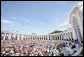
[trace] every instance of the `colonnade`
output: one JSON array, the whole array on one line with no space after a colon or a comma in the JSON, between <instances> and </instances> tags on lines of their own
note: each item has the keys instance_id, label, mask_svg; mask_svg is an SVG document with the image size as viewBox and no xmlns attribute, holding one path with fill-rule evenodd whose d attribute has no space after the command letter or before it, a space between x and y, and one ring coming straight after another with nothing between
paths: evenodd
<instances>
[{"instance_id":1,"label":"colonnade","mask_svg":"<svg viewBox=\"0 0 84 57\"><path fill-rule=\"evenodd\" d=\"M3 31L1 31L1 40L67 40L68 41L73 40L72 33L71 31L65 31L60 33L54 34L41 35L31 34L32 35L28 34L23 34L15 32Z\"/></svg>"}]
</instances>

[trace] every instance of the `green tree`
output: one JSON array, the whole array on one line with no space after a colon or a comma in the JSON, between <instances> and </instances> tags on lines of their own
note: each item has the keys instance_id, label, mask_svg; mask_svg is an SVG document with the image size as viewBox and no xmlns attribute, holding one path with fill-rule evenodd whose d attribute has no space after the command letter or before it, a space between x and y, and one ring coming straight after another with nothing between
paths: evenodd
<instances>
[{"instance_id":1,"label":"green tree","mask_svg":"<svg viewBox=\"0 0 84 57\"><path fill-rule=\"evenodd\" d=\"M48 34L54 34L62 32L62 31L57 30L55 31L54 31Z\"/></svg>"}]
</instances>

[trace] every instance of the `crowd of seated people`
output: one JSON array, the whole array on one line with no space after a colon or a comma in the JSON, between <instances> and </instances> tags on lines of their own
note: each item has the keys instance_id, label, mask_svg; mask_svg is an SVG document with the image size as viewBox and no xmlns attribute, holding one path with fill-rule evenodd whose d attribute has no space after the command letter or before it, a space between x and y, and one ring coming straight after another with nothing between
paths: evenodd
<instances>
[{"instance_id":1,"label":"crowd of seated people","mask_svg":"<svg viewBox=\"0 0 84 57\"><path fill-rule=\"evenodd\" d=\"M35 41L31 40L33 41L25 40L4 40L6 41L2 40L1 41L1 56L64 56L63 51L62 53L60 49L62 45L63 46L66 47L64 46L68 43L67 42L63 43L65 42L55 41L41 41L39 40ZM70 46L72 43L74 42L70 42ZM73 47L72 46L72 48L73 48Z\"/></svg>"},{"instance_id":2,"label":"crowd of seated people","mask_svg":"<svg viewBox=\"0 0 84 57\"><path fill-rule=\"evenodd\" d=\"M52 41L48 41L47 43L46 41L28 41L28 40L5 40L5 41L4 40L1 40L1 56L60 56L61 54L58 49L56 48L56 44L58 45L58 43L60 43L60 42L54 42L54 41L52 42ZM52 43L52 44L49 43ZM52 45L52 44L54 44Z\"/></svg>"},{"instance_id":3,"label":"crowd of seated people","mask_svg":"<svg viewBox=\"0 0 84 57\"><path fill-rule=\"evenodd\" d=\"M80 48L82 48L81 44L83 43L81 43L77 40L73 41L63 42L62 43L58 45L60 52L65 56L71 56L76 53L78 53L78 50L80 50ZM82 53L80 54L84 55ZM79 53L78 55L80 55ZM81 52L83 51L80 51Z\"/></svg>"}]
</instances>

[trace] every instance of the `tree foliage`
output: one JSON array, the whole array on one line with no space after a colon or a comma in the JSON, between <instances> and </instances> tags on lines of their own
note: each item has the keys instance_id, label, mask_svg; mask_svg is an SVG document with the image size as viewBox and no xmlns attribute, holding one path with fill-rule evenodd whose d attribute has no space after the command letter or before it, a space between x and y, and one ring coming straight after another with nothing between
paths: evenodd
<instances>
[{"instance_id":1,"label":"tree foliage","mask_svg":"<svg viewBox=\"0 0 84 57\"><path fill-rule=\"evenodd\" d=\"M54 31L48 34L54 34L62 32L62 31L57 30L55 31Z\"/></svg>"}]
</instances>

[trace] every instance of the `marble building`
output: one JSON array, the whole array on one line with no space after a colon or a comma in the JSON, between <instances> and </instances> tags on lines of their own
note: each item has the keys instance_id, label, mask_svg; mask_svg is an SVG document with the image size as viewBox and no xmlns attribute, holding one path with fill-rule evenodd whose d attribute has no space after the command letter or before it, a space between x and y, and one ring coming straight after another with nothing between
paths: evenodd
<instances>
[{"instance_id":1,"label":"marble building","mask_svg":"<svg viewBox=\"0 0 84 57\"><path fill-rule=\"evenodd\" d=\"M81 43L83 40L83 2L82 1L78 3L75 7L70 14L70 19L69 24L70 22L71 26L73 37L74 39L78 39Z\"/></svg>"},{"instance_id":2,"label":"marble building","mask_svg":"<svg viewBox=\"0 0 84 57\"><path fill-rule=\"evenodd\" d=\"M81 43L83 40L83 2L78 2L80 3L77 3L73 10L72 10L70 14L70 16L69 20L70 18L69 22L71 25L71 27L65 31L61 32L62 33L52 34L41 35L33 34L25 34L15 31L5 31L1 30L1 40L61 40L66 41L77 40L78 39Z\"/></svg>"}]
</instances>

